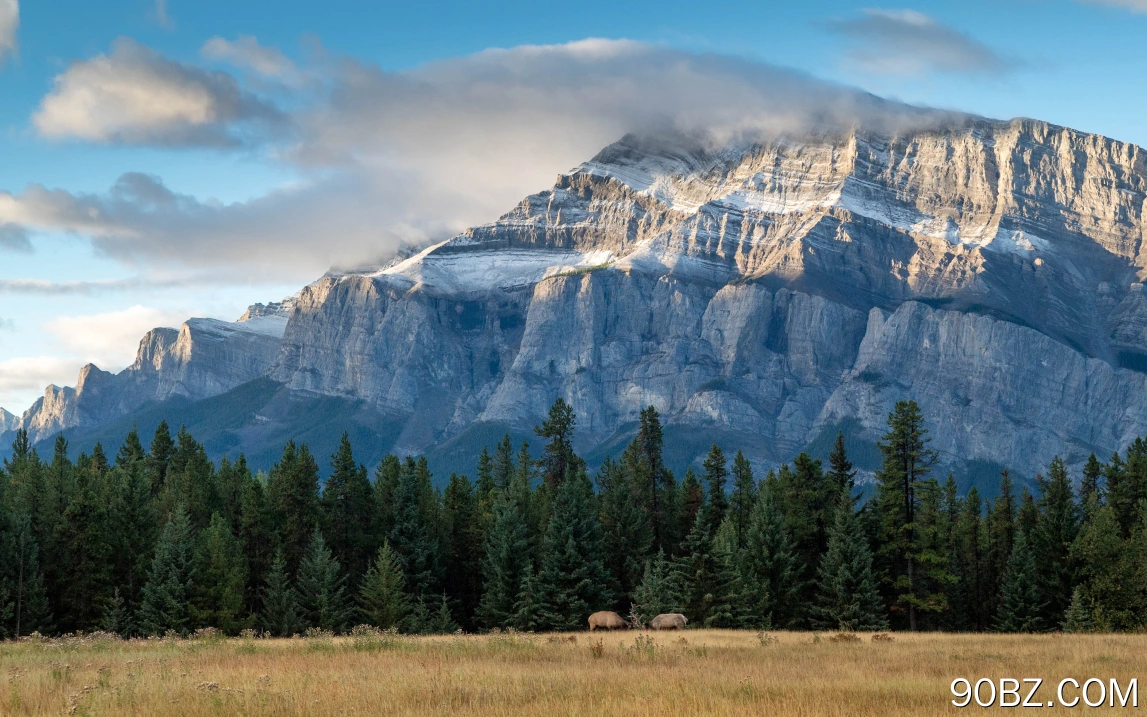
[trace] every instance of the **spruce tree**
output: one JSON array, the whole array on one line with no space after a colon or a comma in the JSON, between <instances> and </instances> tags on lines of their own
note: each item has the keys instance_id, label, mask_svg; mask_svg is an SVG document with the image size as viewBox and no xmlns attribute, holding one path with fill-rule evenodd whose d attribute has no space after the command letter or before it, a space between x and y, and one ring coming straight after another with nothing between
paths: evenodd
<instances>
[{"instance_id":1,"label":"spruce tree","mask_svg":"<svg viewBox=\"0 0 1147 717\"><path fill-rule=\"evenodd\" d=\"M672 566L662 550L655 558L646 561L642 579L633 594L633 602L637 607L637 612L642 622L646 623L658 615L668 613L680 613L681 609L677 602L677 597L672 577Z\"/></svg>"},{"instance_id":2,"label":"spruce tree","mask_svg":"<svg viewBox=\"0 0 1147 717\"><path fill-rule=\"evenodd\" d=\"M884 464L876 476L878 487L875 508L879 516L879 542L883 566L888 576L891 598L907 612L909 630L917 630L917 610L928 603L917 574L920 567L917 558L920 548L916 513L920 504L918 492L919 483L927 477L936 455L928 446L929 440L922 415L915 401L899 401L888 418L889 431L879 444Z\"/></svg>"},{"instance_id":3,"label":"spruce tree","mask_svg":"<svg viewBox=\"0 0 1147 717\"><path fill-rule=\"evenodd\" d=\"M885 630L888 626L885 609L878 592L872 569L872 555L858 518L853 509L850 489L846 484L842 489L834 523L829 533L828 549L819 566L815 604L812 609L811 623L814 628L864 631Z\"/></svg>"},{"instance_id":4,"label":"spruce tree","mask_svg":"<svg viewBox=\"0 0 1147 717\"><path fill-rule=\"evenodd\" d=\"M686 537L681 547L681 555L672 562L672 578L678 602L687 618L703 627L739 627L743 616L739 604L743 599L742 584L732 564L732 557L716 546L708 528L706 517L702 512L698 517L692 529Z\"/></svg>"},{"instance_id":5,"label":"spruce tree","mask_svg":"<svg viewBox=\"0 0 1147 717\"><path fill-rule=\"evenodd\" d=\"M691 466L686 469L684 478L681 484L681 501L680 520L683 525L692 526L698 513L704 505L705 497L703 488Z\"/></svg>"},{"instance_id":6,"label":"spruce tree","mask_svg":"<svg viewBox=\"0 0 1147 717\"><path fill-rule=\"evenodd\" d=\"M473 627L473 618L481 596L481 579L482 533L479 521L478 502L473 486L467 477L452 473L443 497L445 562L445 572L444 587L456 606L455 613L460 621L468 627Z\"/></svg>"},{"instance_id":7,"label":"spruce tree","mask_svg":"<svg viewBox=\"0 0 1147 717\"><path fill-rule=\"evenodd\" d=\"M527 632L534 632L544 628L545 623L542 611L543 607L538 583L531 565L527 563L513 608L512 626L518 631Z\"/></svg>"},{"instance_id":8,"label":"spruce tree","mask_svg":"<svg viewBox=\"0 0 1147 717\"><path fill-rule=\"evenodd\" d=\"M291 440L285 446L280 460L273 465L266 488L266 499L289 572L296 570L308 548L319 519L318 480L318 468L306 445L298 446Z\"/></svg>"},{"instance_id":9,"label":"spruce tree","mask_svg":"<svg viewBox=\"0 0 1147 717\"><path fill-rule=\"evenodd\" d=\"M155 432L151 443L149 452L145 459L145 469L153 496L157 495L165 484L168 465L175 452L175 444L166 420L160 422Z\"/></svg>"},{"instance_id":10,"label":"spruce tree","mask_svg":"<svg viewBox=\"0 0 1147 717\"><path fill-rule=\"evenodd\" d=\"M745 548L740 557L740 570L750 599L745 607L750 625L765 628L770 627L787 628L799 625L803 617L801 613L802 569L793 551L780 509L774 496L777 487L766 484L761 491L750 522Z\"/></svg>"},{"instance_id":11,"label":"spruce tree","mask_svg":"<svg viewBox=\"0 0 1147 717\"><path fill-rule=\"evenodd\" d=\"M1096 458L1095 454L1091 453L1083 469L1079 493L1080 505L1086 507L1091 496L1096 495L1098 500L1102 500L1101 486L1100 481L1103 476L1105 466Z\"/></svg>"},{"instance_id":12,"label":"spruce tree","mask_svg":"<svg viewBox=\"0 0 1147 717\"><path fill-rule=\"evenodd\" d=\"M99 625L101 631L114 634L125 638L130 636L134 631L128 606L125 599L121 596L118 587L114 592L112 597L105 602Z\"/></svg>"},{"instance_id":13,"label":"spruce tree","mask_svg":"<svg viewBox=\"0 0 1147 717\"><path fill-rule=\"evenodd\" d=\"M375 548L372 531L375 514L374 498L365 467L356 466L348 434L344 430L337 452L330 457L332 471L324 486L320 503L324 536L333 553L345 567L351 583L356 584L368 566Z\"/></svg>"},{"instance_id":14,"label":"spruce tree","mask_svg":"<svg viewBox=\"0 0 1147 717\"><path fill-rule=\"evenodd\" d=\"M401 472L395 494L394 507L395 523L388 539L403 568L407 588L414 598L436 595L439 587L439 571L437 559L437 543L431 527L427 524L423 480L417 463L408 457Z\"/></svg>"},{"instance_id":15,"label":"spruce tree","mask_svg":"<svg viewBox=\"0 0 1147 717\"><path fill-rule=\"evenodd\" d=\"M1096 628L1101 631L1118 629L1137 623L1137 617L1127 603L1128 596L1126 566L1123 559L1125 546L1113 508L1108 505L1098 506L1096 497L1092 496L1086 511L1093 517L1080 532L1072 548L1072 560L1079 568L1079 586L1082 590L1082 596L1091 613L1091 618Z\"/></svg>"},{"instance_id":16,"label":"spruce tree","mask_svg":"<svg viewBox=\"0 0 1147 717\"><path fill-rule=\"evenodd\" d=\"M439 600L437 609L429 621L429 634L451 634L459 629L458 625L454 620L449 607L446 594L442 593Z\"/></svg>"},{"instance_id":17,"label":"spruce tree","mask_svg":"<svg viewBox=\"0 0 1147 717\"><path fill-rule=\"evenodd\" d=\"M265 490L261 482L254 477L248 476L242 488L239 523L237 536L246 562L247 584L245 591L246 612L253 614L258 612L259 600L259 592L266 575L271 568L275 549L274 530L271 513L266 500Z\"/></svg>"},{"instance_id":18,"label":"spruce tree","mask_svg":"<svg viewBox=\"0 0 1147 717\"><path fill-rule=\"evenodd\" d=\"M320 531L316 528L313 534L309 549L300 564L297 581L297 590L300 612L304 625L338 633L344 631L353 613L346 592L346 578L338 561L327 546Z\"/></svg>"},{"instance_id":19,"label":"spruce tree","mask_svg":"<svg viewBox=\"0 0 1147 717\"><path fill-rule=\"evenodd\" d=\"M611 583L619 597L630 596L642 578L643 563L647 561L652 546L653 536L648 514L641 508L639 488L620 464L614 462L607 456L599 470L597 478L600 499L601 521L603 537L603 559L611 579Z\"/></svg>"},{"instance_id":20,"label":"spruce tree","mask_svg":"<svg viewBox=\"0 0 1147 717\"><path fill-rule=\"evenodd\" d=\"M1040 482L1039 514L1030 545L1039 570L1036 576L1039 588L1041 602L1045 604L1044 625L1053 625L1067 609L1074 584L1075 571L1071 561L1071 547L1078 533L1079 517L1065 463L1057 455L1049 466L1048 479Z\"/></svg>"},{"instance_id":21,"label":"spruce tree","mask_svg":"<svg viewBox=\"0 0 1147 717\"><path fill-rule=\"evenodd\" d=\"M376 468L373 496L373 501L376 507L376 513L375 524L378 536L389 536L394 527L394 502L398 484L402 469L401 463L395 455L387 454Z\"/></svg>"},{"instance_id":22,"label":"spruce tree","mask_svg":"<svg viewBox=\"0 0 1147 717\"><path fill-rule=\"evenodd\" d=\"M162 635L169 631L185 634L191 625L190 602L193 585L193 554L194 546L188 514L180 505L167 521L156 546L147 582L143 588L143 598L138 617L141 630L147 635Z\"/></svg>"},{"instance_id":23,"label":"spruce tree","mask_svg":"<svg viewBox=\"0 0 1147 717\"><path fill-rule=\"evenodd\" d=\"M0 580L8 577L11 605L12 636L18 638L36 631L47 632L51 624L50 607L43 576L39 562L39 551L28 511L22 506L17 506L12 512L5 531L3 515L0 515L0 557L4 558L5 565L0 568Z\"/></svg>"},{"instance_id":24,"label":"spruce tree","mask_svg":"<svg viewBox=\"0 0 1147 717\"><path fill-rule=\"evenodd\" d=\"M219 514L214 513L206 529L200 533L193 561L195 580L192 605L192 614L196 625L216 628L227 634L236 634L244 625L244 610L247 568L241 546L231 531L230 523Z\"/></svg>"},{"instance_id":25,"label":"spruce tree","mask_svg":"<svg viewBox=\"0 0 1147 717\"><path fill-rule=\"evenodd\" d=\"M838 432L833 448L829 456L829 468L828 476L832 488L838 493L843 490L848 490L849 500L852 500L852 492L854 485L856 472L847 455L843 432Z\"/></svg>"},{"instance_id":26,"label":"spruce tree","mask_svg":"<svg viewBox=\"0 0 1147 717\"><path fill-rule=\"evenodd\" d=\"M1042 601L1038 583L1038 569L1024 533L1020 531L1016 535L1012 553L1008 563L1008 568L1001 590L1001 605L996 618L996 630L1002 632L1038 632L1044 629L1043 615L1046 607Z\"/></svg>"},{"instance_id":27,"label":"spruce tree","mask_svg":"<svg viewBox=\"0 0 1147 717\"><path fill-rule=\"evenodd\" d=\"M1061 625L1062 632L1070 634L1091 632L1094 628L1091 618L1090 610L1084 599L1081 587L1077 586L1073 589L1068 608L1065 613Z\"/></svg>"},{"instance_id":28,"label":"spruce tree","mask_svg":"<svg viewBox=\"0 0 1147 717\"><path fill-rule=\"evenodd\" d=\"M705 472L705 481L708 491L708 499L702 511L705 515L704 522L704 527L710 536L714 534L724 519L728 510L728 500L726 492L726 484L728 473L726 461L722 449L713 443L703 464Z\"/></svg>"},{"instance_id":29,"label":"spruce tree","mask_svg":"<svg viewBox=\"0 0 1147 717\"><path fill-rule=\"evenodd\" d=\"M739 450L734 458L733 471L733 490L729 511L729 515L732 522L735 539L735 546L737 550L744 549L752 512L757 500L757 488L750 463Z\"/></svg>"},{"instance_id":30,"label":"spruce tree","mask_svg":"<svg viewBox=\"0 0 1147 717\"><path fill-rule=\"evenodd\" d=\"M516 603L530 560L528 529L521 503L508 494L499 492L494 504L493 522L486 538L483 563L483 591L478 612L481 623L490 628L512 626Z\"/></svg>"},{"instance_id":31,"label":"spruce tree","mask_svg":"<svg viewBox=\"0 0 1147 717\"><path fill-rule=\"evenodd\" d=\"M265 631L276 637L289 637L300 628L301 620L297 594L292 586L285 558L281 549L276 551L265 580L265 584L260 592L261 602L260 623Z\"/></svg>"},{"instance_id":32,"label":"spruce tree","mask_svg":"<svg viewBox=\"0 0 1147 717\"><path fill-rule=\"evenodd\" d=\"M542 627L554 630L571 630L581 626L587 615L612 601L606 590L607 576L601 553L601 528L597 514L592 508L594 501L593 490L583 469L567 477L556 494L551 518L543 540L543 557L537 580L541 599L540 614Z\"/></svg>"},{"instance_id":33,"label":"spruce tree","mask_svg":"<svg viewBox=\"0 0 1147 717\"><path fill-rule=\"evenodd\" d=\"M580 468L580 460L573 452L572 439L576 418L572 408L563 398L558 397L552 405L546 419L534 429L535 434L547 440L540 463L544 484L550 491L555 490L564 481L568 474Z\"/></svg>"},{"instance_id":34,"label":"spruce tree","mask_svg":"<svg viewBox=\"0 0 1147 717\"><path fill-rule=\"evenodd\" d=\"M401 566L394 552L385 541L363 578L359 592L359 608L364 620L369 624L382 629L398 628L402 626L410 610L409 601L404 589L404 579Z\"/></svg>"}]
</instances>

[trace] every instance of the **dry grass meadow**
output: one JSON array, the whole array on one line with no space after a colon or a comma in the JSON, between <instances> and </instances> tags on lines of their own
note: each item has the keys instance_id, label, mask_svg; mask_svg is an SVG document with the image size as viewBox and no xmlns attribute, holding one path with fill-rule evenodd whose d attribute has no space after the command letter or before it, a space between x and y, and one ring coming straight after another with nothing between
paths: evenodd
<instances>
[{"instance_id":1,"label":"dry grass meadow","mask_svg":"<svg viewBox=\"0 0 1147 717\"><path fill-rule=\"evenodd\" d=\"M9 715L373 715L748 715L934 715L961 712L950 704L949 685L954 678L1043 677L1046 683L1039 695L1046 705L1062 677L1128 680L1147 673L1147 635L993 635L895 634L890 642L863 633L845 640L807 633L690 630L682 633L513 634L411 638L374 634L338 638L153 640L121 641L94 637L0 643L0 714ZM1079 711L1073 710L1044 708L1047 714Z\"/></svg>"}]
</instances>

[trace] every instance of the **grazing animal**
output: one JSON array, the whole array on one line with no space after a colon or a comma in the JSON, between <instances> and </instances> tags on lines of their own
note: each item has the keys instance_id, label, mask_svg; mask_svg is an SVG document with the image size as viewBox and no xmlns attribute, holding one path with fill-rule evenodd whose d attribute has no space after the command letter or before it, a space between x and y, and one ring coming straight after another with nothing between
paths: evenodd
<instances>
[{"instance_id":1,"label":"grazing animal","mask_svg":"<svg viewBox=\"0 0 1147 717\"><path fill-rule=\"evenodd\" d=\"M687 623L687 619L683 614L677 613L671 613L667 614L661 614L656 617L649 623L649 627L654 630L682 630L686 628Z\"/></svg>"},{"instance_id":2,"label":"grazing animal","mask_svg":"<svg viewBox=\"0 0 1147 717\"><path fill-rule=\"evenodd\" d=\"M615 612L609 611L599 611L590 615L588 619L589 629L591 632L597 629L615 630L616 629L625 629L629 627L628 623L619 615Z\"/></svg>"}]
</instances>

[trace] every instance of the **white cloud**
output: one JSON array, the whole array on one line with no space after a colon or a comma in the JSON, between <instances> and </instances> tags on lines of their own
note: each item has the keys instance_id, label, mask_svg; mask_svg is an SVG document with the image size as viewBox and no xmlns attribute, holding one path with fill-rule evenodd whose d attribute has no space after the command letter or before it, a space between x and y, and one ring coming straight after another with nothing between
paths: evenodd
<instances>
[{"instance_id":1,"label":"white cloud","mask_svg":"<svg viewBox=\"0 0 1147 717\"><path fill-rule=\"evenodd\" d=\"M33 357L19 357L0 361L0 404L18 415L38 397L43 395L45 386L52 384L59 386L74 385L82 364L74 359L55 356L37 356Z\"/></svg>"},{"instance_id":2,"label":"white cloud","mask_svg":"<svg viewBox=\"0 0 1147 717\"><path fill-rule=\"evenodd\" d=\"M111 53L75 63L55 79L53 91L44 98L33 120L40 135L57 139L78 139L92 142L176 146L231 146L246 144L254 132L260 136L283 120L277 108L242 89L232 76L172 61L132 40L123 37L115 42Z\"/></svg>"},{"instance_id":3,"label":"white cloud","mask_svg":"<svg viewBox=\"0 0 1147 717\"><path fill-rule=\"evenodd\" d=\"M18 48L17 33L20 22L18 0L0 0L0 66L1 68L8 57L15 54Z\"/></svg>"},{"instance_id":4,"label":"white cloud","mask_svg":"<svg viewBox=\"0 0 1147 717\"><path fill-rule=\"evenodd\" d=\"M869 72L892 75L918 75L933 72L953 74L993 75L1006 73L1014 68L1015 63L1003 57L990 47L959 31L944 25L927 15L913 10L865 9L858 17L831 19L824 24L828 29L854 42L855 46L847 53L850 59Z\"/></svg>"},{"instance_id":5,"label":"white cloud","mask_svg":"<svg viewBox=\"0 0 1147 717\"><path fill-rule=\"evenodd\" d=\"M64 350L74 357L81 360L81 364L94 363L104 370L117 371L130 364L133 360L141 337L149 330L163 326L177 327L190 316L185 313L171 312L137 305L123 310L95 314L57 317L45 323L43 329L54 338Z\"/></svg>"},{"instance_id":6,"label":"white cloud","mask_svg":"<svg viewBox=\"0 0 1147 717\"><path fill-rule=\"evenodd\" d=\"M169 14L168 9L168 0L155 0L155 6L154 13L156 22L162 27L166 29L174 29L174 23Z\"/></svg>"},{"instance_id":7,"label":"white cloud","mask_svg":"<svg viewBox=\"0 0 1147 717\"><path fill-rule=\"evenodd\" d=\"M232 42L220 37L213 37L206 42L201 50L201 54L208 59L228 63L239 68L253 71L264 76L292 84L297 83L302 77L296 65L277 48L260 45L255 37L242 35Z\"/></svg>"},{"instance_id":8,"label":"white cloud","mask_svg":"<svg viewBox=\"0 0 1147 717\"><path fill-rule=\"evenodd\" d=\"M33 249L27 229L20 225L0 221L0 252L8 251L22 253L31 253Z\"/></svg>"}]
</instances>

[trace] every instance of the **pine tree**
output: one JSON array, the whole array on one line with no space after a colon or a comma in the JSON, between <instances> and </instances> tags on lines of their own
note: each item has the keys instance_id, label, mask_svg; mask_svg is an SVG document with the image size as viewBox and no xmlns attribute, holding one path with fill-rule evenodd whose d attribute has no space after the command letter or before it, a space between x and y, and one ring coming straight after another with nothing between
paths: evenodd
<instances>
[{"instance_id":1,"label":"pine tree","mask_svg":"<svg viewBox=\"0 0 1147 717\"><path fill-rule=\"evenodd\" d=\"M320 531L316 528L307 553L300 563L297 582L297 591L301 616L305 625L337 633L344 631L352 615L352 611L346 592L346 578L338 561L327 546Z\"/></svg>"},{"instance_id":2,"label":"pine tree","mask_svg":"<svg viewBox=\"0 0 1147 717\"><path fill-rule=\"evenodd\" d=\"M1083 599L1090 609L1092 621L1099 631L1118 629L1137 622L1136 616L1129 610L1126 601L1129 592L1125 590L1127 579L1123 557L1126 543L1121 537L1114 510L1110 505L1098 506L1094 496L1090 499L1087 512L1094 517L1080 532L1072 548L1072 560L1079 568L1080 587Z\"/></svg>"},{"instance_id":3,"label":"pine tree","mask_svg":"<svg viewBox=\"0 0 1147 717\"><path fill-rule=\"evenodd\" d=\"M85 465L85 469L76 471L74 488L61 522L58 534L59 544L63 550L61 566L70 578L63 581L58 592L61 614L66 617L61 626L67 629L90 629L99 623L100 607L113 591L112 578L111 529L102 479Z\"/></svg>"},{"instance_id":4,"label":"pine tree","mask_svg":"<svg viewBox=\"0 0 1147 717\"><path fill-rule=\"evenodd\" d=\"M692 529L681 546L681 555L672 562L672 579L678 601L685 615L692 621L705 627L740 627L743 616L738 604L743 600L742 585L732 563L732 557L716 547L708 529L703 512L698 517Z\"/></svg>"},{"instance_id":5,"label":"pine tree","mask_svg":"<svg viewBox=\"0 0 1147 717\"><path fill-rule=\"evenodd\" d=\"M919 482L925 479L937 454L927 447L929 442L922 414L914 401L899 401L888 419L889 430L879 445L884 459L882 468L877 474L878 490L875 507L879 515L880 539L882 563L889 577L891 595L898 606L907 612L909 630L917 630L917 610L928 603L919 583L917 556L920 547L916 514L920 504L918 493Z\"/></svg>"},{"instance_id":6,"label":"pine tree","mask_svg":"<svg viewBox=\"0 0 1147 717\"><path fill-rule=\"evenodd\" d=\"M568 474L580 468L580 459L573 453L572 438L576 417L571 406L559 396L552 405L546 418L540 426L535 427L534 431L537 436L550 440L543 449L543 455L540 461L544 483L550 490L555 490L566 478Z\"/></svg>"},{"instance_id":7,"label":"pine tree","mask_svg":"<svg viewBox=\"0 0 1147 717\"><path fill-rule=\"evenodd\" d=\"M101 617L99 626L101 631L118 635L127 638L134 632L127 603L117 588L114 592L112 597L106 601Z\"/></svg>"},{"instance_id":8,"label":"pine tree","mask_svg":"<svg viewBox=\"0 0 1147 717\"><path fill-rule=\"evenodd\" d=\"M703 488L692 467L687 467L681 486L681 503L680 520L683 525L692 526L698 513L703 507L705 499Z\"/></svg>"},{"instance_id":9,"label":"pine tree","mask_svg":"<svg viewBox=\"0 0 1147 717\"><path fill-rule=\"evenodd\" d=\"M793 551L784 523L784 518L774 497L776 488L767 484L761 491L750 522L745 548L740 557L740 569L750 600L746 608L750 624L759 627L792 627L800 623L801 568Z\"/></svg>"},{"instance_id":10,"label":"pine tree","mask_svg":"<svg viewBox=\"0 0 1147 717\"><path fill-rule=\"evenodd\" d=\"M39 563L39 550L32 527L30 514L21 506L17 506L9 518L7 530L3 530L4 516L0 515L0 553L5 559L5 566L0 567L0 579L4 578L4 572L8 572L9 588L12 613L12 635L17 638L35 631L47 632L51 622L49 601Z\"/></svg>"},{"instance_id":11,"label":"pine tree","mask_svg":"<svg viewBox=\"0 0 1147 717\"><path fill-rule=\"evenodd\" d=\"M530 559L528 528L520 501L505 493L499 493L494 504L493 522L486 538L483 565L483 592L478 612L480 620L488 627L510 627L513 623L514 609Z\"/></svg>"},{"instance_id":12,"label":"pine tree","mask_svg":"<svg viewBox=\"0 0 1147 717\"><path fill-rule=\"evenodd\" d=\"M866 631L887 629L888 625L885 610L877 589L877 584L872 571L872 555L858 518L853 509L850 489L846 482L842 489L836 518L829 534L828 549L819 567L817 586L817 601L812 610L812 624L815 628Z\"/></svg>"},{"instance_id":13,"label":"pine tree","mask_svg":"<svg viewBox=\"0 0 1147 717\"><path fill-rule=\"evenodd\" d=\"M368 569L362 581L359 593L359 605L360 611L367 623L382 629L397 628L403 624L410 609L409 600L404 590L404 579L400 563L388 542L384 542L375 560Z\"/></svg>"},{"instance_id":14,"label":"pine tree","mask_svg":"<svg viewBox=\"0 0 1147 717\"><path fill-rule=\"evenodd\" d=\"M514 461L513 449L510 436L507 432L497 446L495 456L493 460L493 478L495 486L500 490L508 491L516 471Z\"/></svg>"},{"instance_id":15,"label":"pine tree","mask_svg":"<svg viewBox=\"0 0 1147 717\"><path fill-rule=\"evenodd\" d=\"M1080 487L1080 506L1086 506L1091 496L1095 495L1101 503L1102 499L1100 480L1103 476L1105 467L1096 457L1094 453L1091 453L1083 469Z\"/></svg>"},{"instance_id":16,"label":"pine tree","mask_svg":"<svg viewBox=\"0 0 1147 717\"><path fill-rule=\"evenodd\" d=\"M245 559L240 544L231 531L229 522L219 514L215 513L206 529L200 533L193 561L195 579L192 614L197 625L217 628L228 634L236 634L244 625L243 617L247 576Z\"/></svg>"},{"instance_id":17,"label":"pine tree","mask_svg":"<svg viewBox=\"0 0 1147 717\"><path fill-rule=\"evenodd\" d=\"M446 594L444 592L440 597L438 608L432 617L429 622L429 634L452 634L459 628L450 611Z\"/></svg>"},{"instance_id":18,"label":"pine tree","mask_svg":"<svg viewBox=\"0 0 1147 717\"><path fill-rule=\"evenodd\" d=\"M1020 531L1016 535L1012 553L1001 591L1002 603L996 619L996 629L1001 632L1040 632L1044 626L1042 615L1046 608L1041 600L1038 584L1038 569L1024 533Z\"/></svg>"},{"instance_id":19,"label":"pine tree","mask_svg":"<svg viewBox=\"0 0 1147 717\"><path fill-rule=\"evenodd\" d=\"M330 457L332 471L325 484L320 502L324 536L333 553L346 568L351 583L356 584L368 566L375 546L372 531L375 513L374 498L365 467L356 466L348 434L344 430L337 452Z\"/></svg>"},{"instance_id":20,"label":"pine tree","mask_svg":"<svg viewBox=\"0 0 1147 717\"><path fill-rule=\"evenodd\" d=\"M306 553L319 519L318 480L318 468L306 445L298 446L291 440L284 447L281 459L272 467L266 489L267 502L278 537L289 571L295 571Z\"/></svg>"},{"instance_id":21,"label":"pine tree","mask_svg":"<svg viewBox=\"0 0 1147 717\"><path fill-rule=\"evenodd\" d=\"M734 459L733 470L733 491L729 511L729 515L732 522L737 550L744 549L750 521L753 509L757 501L757 487L749 461L738 451Z\"/></svg>"},{"instance_id":22,"label":"pine tree","mask_svg":"<svg viewBox=\"0 0 1147 717\"><path fill-rule=\"evenodd\" d=\"M607 574L602 559L600 522L592 506L594 502L592 487L583 469L567 477L556 494L551 518L543 540L543 558L537 578L538 591L541 596L541 623L546 629L559 630L577 629L590 612L611 603L611 596L606 594Z\"/></svg>"},{"instance_id":23,"label":"pine tree","mask_svg":"<svg viewBox=\"0 0 1147 717\"><path fill-rule=\"evenodd\" d=\"M155 432L148 454L145 459L145 469L153 496L157 495L165 484L168 465L175 452L175 444L166 420L160 422Z\"/></svg>"},{"instance_id":24,"label":"pine tree","mask_svg":"<svg viewBox=\"0 0 1147 717\"><path fill-rule=\"evenodd\" d=\"M658 615L668 613L678 613L682 610L677 603L677 597L672 578L672 566L662 550L655 558L646 561L642 580L633 594L633 601L637 608L637 613L644 624Z\"/></svg>"},{"instance_id":25,"label":"pine tree","mask_svg":"<svg viewBox=\"0 0 1147 717\"><path fill-rule=\"evenodd\" d=\"M376 509L375 524L378 536L389 536L394 527L394 502L402 467L398 458L391 454L387 454L376 468L373 498Z\"/></svg>"},{"instance_id":26,"label":"pine tree","mask_svg":"<svg viewBox=\"0 0 1147 717\"><path fill-rule=\"evenodd\" d=\"M291 585L286 560L281 550L277 550L272 561L264 586L261 591L261 600L262 608L260 616L260 623L265 631L277 637L286 637L294 634L301 624L297 593Z\"/></svg>"},{"instance_id":27,"label":"pine tree","mask_svg":"<svg viewBox=\"0 0 1147 717\"><path fill-rule=\"evenodd\" d=\"M534 632L543 628L544 620L538 583L531 565L527 563L521 582L521 586L516 597L513 608L512 626L518 631L527 632Z\"/></svg>"},{"instance_id":28,"label":"pine tree","mask_svg":"<svg viewBox=\"0 0 1147 717\"><path fill-rule=\"evenodd\" d=\"M1062 631L1067 634L1092 632L1093 628L1090 611L1085 601L1080 587L1076 586L1073 590L1068 608L1065 613L1061 626Z\"/></svg>"},{"instance_id":29,"label":"pine tree","mask_svg":"<svg viewBox=\"0 0 1147 717\"><path fill-rule=\"evenodd\" d=\"M611 585L620 597L630 596L642 578L642 564L647 561L652 546L653 536L648 514L641 508L639 490L621 465L614 462L607 456L599 470L597 478L600 499L603 540L603 561L611 577Z\"/></svg>"},{"instance_id":30,"label":"pine tree","mask_svg":"<svg viewBox=\"0 0 1147 717\"><path fill-rule=\"evenodd\" d=\"M847 455L843 432L838 432L833 448L829 456L829 463L830 469L828 475L831 486L836 493L846 490L851 501L856 472Z\"/></svg>"},{"instance_id":31,"label":"pine tree","mask_svg":"<svg viewBox=\"0 0 1147 717\"><path fill-rule=\"evenodd\" d=\"M703 464L705 472L705 480L708 490L708 499L701 511L705 514L704 527L710 536L714 534L724 519L728 510L728 501L726 493L726 483L728 474L726 462L722 449L713 443Z\"/></svg>"},{"instance_id":32,"label":"pine tree","mask_svg":"<svg viewBox=\"0 0 1147 717\"><path fill-rule=\"evenodd\" d=\"M481 559L482 535L478 512L478 501L472 485L467 477L452 473L443 497L445 539L445 586L447 594L455 601L456 608L455 612L462 623L469 627L473 627L473 618L481 596Z\"/></svg>"},{"instance_id":33,"label":"pine tree","mask_svg":"<svg viewBox=\"0 0 1147 717\"><path fill-rule=\"evenodd\" d=\"M247 612L253 614L259 611L259 592L266 575L271 568L275 549L274 529L270 510L266 500L265 489L260 481L248 475L242 488L239 523L237 535L246 564L247 584L245 591L245 603Z\"/></svg>"},{"instance_id":34,"label":"pine tree","mask_svg":"<svg viewBox=\"0 0 1147 717\"><path fill-rule=\"evenodd\" d=\"M394 508L395 524L388 539L403 568L407 588L414 598L436 594L439 586L439 573L437 559L437 543L431 527L427 524L423 480L418 466L412 459L408 458L400 475L395 494Z\"/></svg>"},{"instance_id":35,"label":"pine tree","mask_svg":"<svg viewBox=\"0 0 1147 717\"><path fill-rule=\"evenodd\" d=\"M1036 577L1040 593L1040 601L1045 604L1044 625L1052 625L1067 610L1073 588L1075 573L1074 567L1071 563L1071 547L1078 533L1079 517L1066 467L1063 461L1057 456L1051 462L1047 481L1040 481L1039 514L1031 542L1035 563L1039 568Z\"/></svg>"},{"instance_id":36,"label":"pine tree","mask_svg":"<svg viewBox=\"0 0 1147 717\"><path fill-rule=\"evenodd\" d=\"M169 518L159 538L146 584L143 589L143 599L138 616L141 630L148 635L161 635L170 630L180 633L186 633L190 625L190 601L193 584L193 542L189 517L180 505Z\"/></svg>"}]
</instances>

